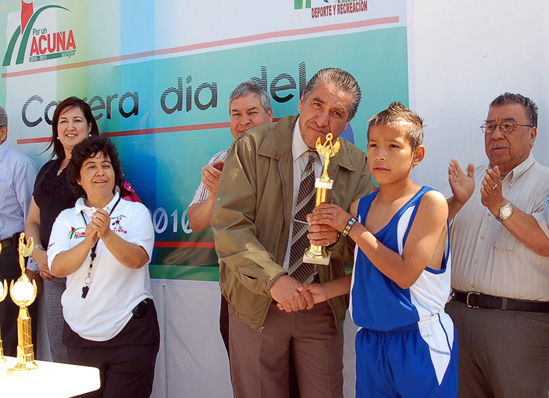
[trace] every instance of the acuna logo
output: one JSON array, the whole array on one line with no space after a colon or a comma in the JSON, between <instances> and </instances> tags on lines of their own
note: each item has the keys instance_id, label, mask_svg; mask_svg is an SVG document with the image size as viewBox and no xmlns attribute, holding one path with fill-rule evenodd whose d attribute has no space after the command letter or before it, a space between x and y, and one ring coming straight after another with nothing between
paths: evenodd
<instances>
[{"instance_id":1,"label":"acuna logo","mask_svg":"<svg viewBox=\"0 0 549 398\"><path fill-rule=\"evenodd\" d=\"M21 18L21 24L15 30L9 42L3 61L3 66L10 66L19 38L20 38L15 64L23 64L27 50L27 45L31 44L29 62L33 62L64 57L70 57L75 55L76 49L76 45L73 30L58 32L48 32L48 28L35 28L34 25L39 15L49 9L60 9L71 12L67 8L57 5L51 5L43 6L35 12L33 10L33 3L26 3L22 1Z\"/></svg>"}]
</instances>

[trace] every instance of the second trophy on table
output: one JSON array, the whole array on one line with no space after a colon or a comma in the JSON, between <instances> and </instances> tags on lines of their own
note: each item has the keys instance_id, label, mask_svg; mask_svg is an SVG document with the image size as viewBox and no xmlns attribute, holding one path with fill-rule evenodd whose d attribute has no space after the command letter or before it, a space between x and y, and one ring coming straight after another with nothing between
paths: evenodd
<instances>
[{"instance_id":1,"label":"second trophy on table","mask_svg":"<svg viewBox=\"0 0 549 398\"><path fill-rule=\"evenodd\" d=\"M30 281L25 272L25 262L24 257L28 257L33 251L34 245L32 237L25 245L25 234L21 233L19 240L19 260L21 271L21 275L15 283L12 281L10 287L10 295L14 303L20 307L18 319L17 318L18 332L17 362L14 368L9 371L14 372L35 369L37 365L34 359L34 351L32 342L31 321L27 307L33 303L37 294L37 286L34 280Z\"/></svg>"}]
</instances>

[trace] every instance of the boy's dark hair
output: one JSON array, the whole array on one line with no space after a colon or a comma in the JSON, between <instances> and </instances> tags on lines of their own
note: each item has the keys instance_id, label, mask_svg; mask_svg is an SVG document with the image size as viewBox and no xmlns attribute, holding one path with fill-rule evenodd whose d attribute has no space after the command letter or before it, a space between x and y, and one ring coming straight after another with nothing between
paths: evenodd
<instances>
[{"instance_id":1,"label":"boy's dark hair","mask_svg":"<svg viewBox=\"0 0 549 398\"><path fill-rule=\"evenodd\" d=\"M61 113L68 108L77 107L82 111L87 123L91 124L90 136L99 135L99 129L90 107L86 102L79 98L73 96L65 99L56 107L52 120L52 137L46 151L53 146L52 159L55 155L59 159L65 158L65 153L64 148L61 142L58 138L58 124Z\"/></svg>"},{"instance_id":2,"label":"boy's dark hair","mask_svg":"<svg viewBox=\"0 0 549 398\"><path fill-rule=\"evenodd\" d=\"M108 157L112 165L115 176L115 187L120 179L121 173L121 164L117 150L115 146L109 138L101 136L93 136L83 140L73 148L71 158L68 165L68 171L67 178L73 192L77 198L83 197L87 199L87 194L78 182L80 179L80 173L83 163L88 159L95 157L98 153L102 153L106 157Z\"/></svg>"},{"instance_id":3,"label":"boy's dark hair","mask_svg":"<svg viewBox=\"0 0 549 398\"><path fill-rule=\"evenodd\" d=\"M407 126L406 136L410 143L413 151L423 143L423 120L414 112L407 108L402 103L395 101L390 104L388 108L380 112L369 120L368 139L369 137L369 131L372 126L385 125L397 125L406 124Z\"/></svg>"}]
</instances>

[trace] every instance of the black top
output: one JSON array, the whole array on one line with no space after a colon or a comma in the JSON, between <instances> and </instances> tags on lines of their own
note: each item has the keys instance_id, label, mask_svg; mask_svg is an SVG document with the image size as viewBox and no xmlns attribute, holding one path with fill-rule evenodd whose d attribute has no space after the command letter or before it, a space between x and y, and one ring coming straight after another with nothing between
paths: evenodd
<instances>
[{"instance_id":1,"label":"black top","mask_svg":"<svg viewBox=\"0 0 549 398\"><path fill-rule=\"evenodd\" d=\"M53 224L60 213L65 209L74 207L77 200L73 193L67 180L67 168L64 169L60 175L57 175L62 159L57 159L49 161L42 167L37 176L34 187L34 199L40 210L40 238L43 246L47 249Z\"/></svg>"}]
</instances>

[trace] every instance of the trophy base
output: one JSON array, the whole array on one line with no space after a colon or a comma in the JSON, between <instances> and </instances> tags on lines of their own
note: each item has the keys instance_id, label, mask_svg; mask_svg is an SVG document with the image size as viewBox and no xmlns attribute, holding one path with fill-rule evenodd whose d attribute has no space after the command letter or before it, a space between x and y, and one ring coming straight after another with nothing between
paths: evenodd
<instances>
[{"instance_id":1,"label":"trophy base","mask_svg":"<svg viewBox=\"0 0 549 398\"><path fill-rule=\"evenodd\" d=\"M18 346L17 349L18 352L16 365L11 369L9 371L15 372L31 370L38 367L34 359L33 344L23 346Z\"/></svg>"},{"instance_id":2,"label":"trophy base","mask_svg":"<svg viewBox=\"0 0 549 398\"><path fill-rule=\"evenodd\" d=\"M7 374L12 375L19 374L17 373L32 370L37 368L38 366L34 360L30 362L18 363L12 368L7 370Z\"/></svg>"},{"instance_id":3,"label":"trophy base","mask_svg":"<svg viewBox=\"0 0 549 398\"><path fill-rule=\"evenodd\" d=\"M320 265L327 265L330 263L331 253L327 253L324 257L324 255L317 255L314 253L309 252L311 251L307 251L303 257L303 262L311 264Z\"/></svg>"}]
</instances>

